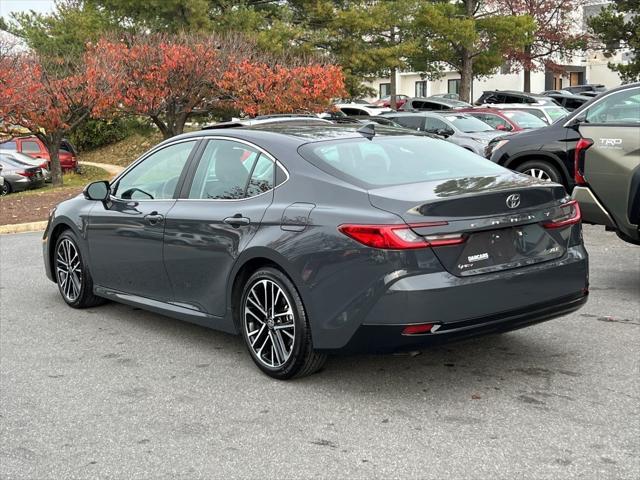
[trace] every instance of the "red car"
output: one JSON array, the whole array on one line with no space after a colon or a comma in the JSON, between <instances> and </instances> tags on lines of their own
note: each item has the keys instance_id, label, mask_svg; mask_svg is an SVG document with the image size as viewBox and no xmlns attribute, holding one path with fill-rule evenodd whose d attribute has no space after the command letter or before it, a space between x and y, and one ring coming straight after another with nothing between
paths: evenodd
<instances>
[{"instance_id":1,"label":"red car","mask_svg":"<svg viewBox=\"0 0 640 480\"><path fill-rule=\"evenodd\" d=\"M5 150L16 151L30 156L34 158L43 159L43 168L50 170L50 155L45 145L36 136L28 136L26 137L17 137L9 141L0 144L0 150ZM78 166L77 158L75 150L69 142L63 139L59 153L60 164L63 171L73 171L77 170Z\"/></svg>"},{"instance_id":2,"label":"red car","mask_svg":"<svg viewBox=\"0 0 640 480\"><path fill-rule=\"evenodd\" d=\"M498 110L493 108L467 108L465 109L457 109L456 112L463 112L476 118L488 124L495 129L504 131L515 132L543 127L548 125L539 118L529 113L523 111L503 109Z\"/></svg>"},{"instance_id":3,"label":"red car","mask_svg":"<svg viewBox=\"0 0 640 480\"><path fill-rule=\"evenodd\" d=\"M390 96L387 96L380 99L373 103L375 105L389 108L391 100ZM398 94L400 95L396 95L396 108L400 108L403 104L404 105L409 97L406 95L402 95Z\"/></svg>"}]
</instances>

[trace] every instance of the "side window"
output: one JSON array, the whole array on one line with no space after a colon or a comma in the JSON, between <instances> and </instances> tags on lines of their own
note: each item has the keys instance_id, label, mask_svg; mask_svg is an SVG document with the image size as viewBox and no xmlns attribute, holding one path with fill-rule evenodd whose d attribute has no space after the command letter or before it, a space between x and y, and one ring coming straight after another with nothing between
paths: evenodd
<instances>
[{"instance_id":1,"label":"side window","mask_svg":"<svg viewBox=\"0 0 640 480\"><path fill-rule=\"evenodd\" d=\"M369 115L366 111L358 109L359 108L352 108L348 107L346 108L341 108L341 111L346 115L356 115L369 116Z\"/></svg>"},{"instance_id":2,"label":"side window","mask_svg":"<svg viewBox=\"0 0 640 480\"><path fill-rule=\"evenodd\" d=\"M401 116L393 118L393 120L404 127L411 129L420 131L424 131L424 117L418 116Z\"/></svg>"},{"instance_id":3,"label":"side window","mask_svg":"<svg viewBox=\"0 0 640 480\"><path fill-rule=\"evenodd\" d=\"M22 152L25 153L40 153L41 151L39 144L35 141L23 141L22 144Z\"/></svg>"},{"instance_id":4,"label":"side window","mask_svg":"<svg viewBox=\"0 0 640 480\"><path fill-rule=\"evenodd\" d=\"M475 116L482 121L488 124L496 130L500 125L504 130L509 130L512 128L507 121L496 115L488 114L483 114Z\"/></svg>"},{"instance_id":5,"label":"side window","mask_svg":"<svg viewBox=\"0 0 640 480\"><path fill-rule=\"evenodd\" d=\"M426 125L427 123L426 131L429 132L436 132L437 130L444 129L450 129L447 124L443 121L439 119L429 117L427 120Z\"/></svg>"},{"instance_id":6,"label":"side window","mask_svg":"<svg viewBox=\"0 0 640 480\"><path fill-rule=\"evenodd\" d=\"M17 145L15 141L10 141L0 144L0 149L15 151L17 150Z\"/></svg>"},{"instance_id":7,"label":"side window","mask_svg":"<svg viewBox=\"0 0 640 480\"><path fill-rule=\"evenodd\" d=\"M543 112L537 109L527 109L526 112L531 114L541 119L542 120L547 124L548 124L548 121Z\"/></svg>"},{"instance_id":8,"label":"side window","mask_svg":"<svg viewBox=\"0 0 640 480\"><path fill-rule=\"evenodd\" d=\"M613 124L640 124L640 89L636 88L632 88L612 94L608 97L587 110L586 115L586 123Z\"/></svg>"},{"instance_id":9,"label":"side window","mask_svg":"<svg viewBox=\"0 0 640 480\"><path fill-rule=\"evenodd\" d=\"M255 148L239 142L228 140L213 140L208 142L200 160L190 189L188 198L195 199L240 199L260 194L272 189L275 181L274 163Z\"/></svg>"},{"instance_id":10,"label":"side window","mask_svg":"<svg viewBox=\"0 0 640 480\"><path fill-rule=\"evenodd\" d=\"M260 155L255 163L249 182L246 193L246 197L252 197L268 191L274 188L274 170L275 166L273 161L264 155Z\"/></svg>"},{"instance_id":11,"label":"side window","mask_svg":"<svg viewBox=\"0 0 640 480\"><path fill-rule=\"evenodd\" d=\"M126 199L146 200L169 199L173 198L181 174L192 150L197 142L195 140L175 144L165 147L149 156L137 165L118 181L114 194L117 198Z\"/></svg>"}]
</instances>

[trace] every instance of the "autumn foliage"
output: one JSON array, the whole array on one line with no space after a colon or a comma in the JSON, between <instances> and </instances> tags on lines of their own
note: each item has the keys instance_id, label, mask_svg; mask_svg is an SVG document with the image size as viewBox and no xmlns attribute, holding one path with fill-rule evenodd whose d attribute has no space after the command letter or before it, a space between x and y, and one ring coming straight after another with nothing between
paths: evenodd
<instances>
[{"instance_id":1,"label":"autumn foliage","mask_svg":"<svg viewBox=\"0 0 640 480\"><path fill-rule=\"evenodd\" d=\"M238 36L219 37L215 36L159 35L133 36L118 41L102 40L90 48L87 57L87 78L89 85L89 93L93 95L109 86L112 92L109 96L98 98L93 109L94 115L103 116L126 114L144 115L150 117L166 137L181 133L188 118L195 113L207 113L223 105L248 115L305 111L321 111L327 108L331 99L345 93L342 71L336 66L298 60L272 59L261 56L250 43Z\"/></svg>"}]
</instances>

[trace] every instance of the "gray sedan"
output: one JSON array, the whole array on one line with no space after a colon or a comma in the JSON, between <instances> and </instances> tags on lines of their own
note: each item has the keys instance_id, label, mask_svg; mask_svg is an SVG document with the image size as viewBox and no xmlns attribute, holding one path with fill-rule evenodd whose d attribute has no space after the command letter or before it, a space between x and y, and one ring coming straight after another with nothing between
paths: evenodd
<instances>
[{"instance_id":1,"label":"gray sedan","mask_svg":"<svg viewBox=\"0 0 640 480\"><path fill-rule=\"evenodd\" d=\"M430 133L440 136L451 142L484 157L484 151L490 140L496 137L506 135L501 131L497 131L492 127L484 122L467 114L450 111L441 113L429 112L413 112L407 113L395 112L384 116L407 128Z\"/></svg>"},{"instance_id":2,"label":"gray sedan","mask_svg":"<svg viewBox=\"0 0 640 480\"><path fill-rule=\"evenodd\" d=\"M3 196L13 192L17 192L40 187L44 185L44 177L41 168L36 166L21 162L4 154L0 154L0 166L2 166L2 176L4 180L1 186L0 195Z\"/></svg>"},{"instance_id":3,"label":"gray sedan","mask_svg":"<svg viewBox=\"0 0 640 480\"><path fill-rule=\"evenodd\" d=\"M328 354L335 352L394 352L523 327L575 311L587 300L587 254L582 243L580 212L561 186L516 173L442 140L376 124L334 125L314 122L307 125L275 124L233 128L213 128L173 137L158 145L110 182L93 182L78 196L59 204L52 213L43 238L44 266L49 279L56 282L63 300L72 308L87 308L112 300L242 336L252 360L265 373L279 380L311 374L321 368Z\"/></svg>"}]
</instances>

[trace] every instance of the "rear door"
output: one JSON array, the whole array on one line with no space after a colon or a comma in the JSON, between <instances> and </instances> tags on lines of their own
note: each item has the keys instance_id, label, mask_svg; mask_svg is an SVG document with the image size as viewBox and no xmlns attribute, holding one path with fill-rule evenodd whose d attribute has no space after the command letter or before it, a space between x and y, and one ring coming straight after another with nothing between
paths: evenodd
<instances>
[{"instance_id":1,"label":"rear door","mask_svg":"<svg viewBox=\"0 0 640 480\"><path fill-rule=\"evenodd\" d=\"M582 137L593 141L593 145L587 149L584 155L583 175L591 190L611 215L620 229L638 229L640 206L637 200L640 171L640 87L623 90L610 95L594 105L586 111L585 120L578 128Z\"/></svg>"},{"instance_id":2,"label":"rear door","mask_svg":"<svg viewBox=\"0 0 640 480\"><path fill-rule=\"evenodd\" d=\"M194 164L178 200L167 216L164 245L164 256L166 269L171 280L176 304L207 314L221 317L225 314L227 285L230 272L237 258L257 232L266 209L272 203L277 167L274 159L266 152L251 144L237 140L219 138L208 141L198 162Z\"/></svg>"}]
</instances>

